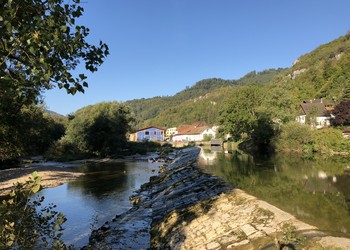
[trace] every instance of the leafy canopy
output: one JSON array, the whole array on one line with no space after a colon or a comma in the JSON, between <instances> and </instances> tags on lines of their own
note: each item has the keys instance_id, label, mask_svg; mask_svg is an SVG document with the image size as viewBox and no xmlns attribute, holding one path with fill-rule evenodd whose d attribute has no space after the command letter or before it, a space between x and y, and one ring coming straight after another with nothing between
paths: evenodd
<instances>
[{"instance_id":1,"label":"leafy canopy","mask_svg":"<svg viewBox=\"0 0 350 250\"><path fill-rule=\"evenodd\" d=\"M104 59L109 53L108 46L100 41L99 46L91 45L86 41L89 31L87 27L74 24L76 19L83 14L83 9L79 4L80 0L69 1L57 0L37 0L33 1L21 0L0 0L0 53L0 71L1 91L13 92L17 95L16 99L22 104L31 103L42 90L51 88L55 86L66 89L68 93L74 94L78 91L84 92L84 87L88 86L85 73L78 74L74 72L81 61L85 63L85 69L92 72L97 71L97 67L102 64Z\"/></svg>"},{"instance_id":2,"label":"leafy canopy","mask_svg":"<svg viewBox=\"0 0 350 250\"><path fill-rule=\"evenodd\" d=\"M70 143L78 147L82 151L99 155L100 156L106 156L114 154L120 151L124 146L125 148L127 142L126 133L130 130L131 124L135 119L131 113L129 107L121 103L115 102L106 102L84 107L76 112L73 119L68 124L66 135L63 139L63 143Z\"/></svg>"},{"instance_id":3,"label":"leafy canopy","mask_svg":"<svg viewBox=\"0 0 350 250\"><path fill-rule=\"evenodd\" d=\"M76 21L83 13L83 9L79 4L80 0L67 1L61 0L0 0L0 118L0 161L31 153L28 149L33 147L30 142L36 142L41 140L42 128L48 124L40 124L38 116L42 122L47 121L37 111L35 105L39 103L42 91L56 87L65 89L70 94L74 94L78 91L83 92L87 85L85 72L95 72L109 53L108 46L100 41L98 46L89 44L86 40L90 30L84 26L76 25ZM81 63L85 64L85 70L77 67Z\"/></svg>"},{"instance_id":4,"label":"leafy canopy","mask_svg":"<svg viewBox=\"0 0 350 250\"><path fill-rule=\"evenodd\" d=\"M32 105L23 107L17 114L11 114L7 115L1 112L3 107L0 105L0 112L1 116L0 123L0 169L1 167L1 163L24 155L35 155L44 153L53 143L64 135L65 130L64 117L57 117L44 113L43 108L37 106Z\"/></svg>"},{"instance_id":5,"label":"leafy canopy","mask_svg":"<svg viewBox=\"0 0 350 250\"><path fill-rule=\"evenodd\" d=\"M335 118L331 119L331 124L335 126L349 126L350 124L350 101L342 101L336 106L332 112Z\"/></svg>"},{"instance_id":6,"label":"leafy canopy","mask_svg":"<svg viewBox=\"0 0 350 250\"><path fill-rule=\"evenodd\" d=\"M241 134L246 133L250 135L258 119L258 115L259 109L263 101L261 91L261 87L255 86L245 86L237 89L232 95L230 99L224 108L221 112L220 116L219 121L222 126L222 132L226 134L230 134L235 140L241 139Z\"/></svg>"}]
</instances>

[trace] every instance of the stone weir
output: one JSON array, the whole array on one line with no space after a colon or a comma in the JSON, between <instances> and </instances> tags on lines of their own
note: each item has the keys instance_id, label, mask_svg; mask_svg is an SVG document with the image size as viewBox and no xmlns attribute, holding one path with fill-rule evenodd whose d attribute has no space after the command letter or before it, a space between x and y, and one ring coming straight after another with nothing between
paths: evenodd
<instances>
[{"instance_id":1,"label":"stone weir","mask_svg":"<svg viewBox=\"0 0 350 250\"><path fill-rule=\"evenodd\" d=\"M330 247L335 246L350 250L350 239L329 237L320 232L314 227L299 221L292 216L269 204L232 187L219 177L214 176L206 172L197 166L199 148L188 148L177 152L177 157L170 165L166 167L166 171L157 176L151 177L150 182L145 184L130 198L133 206L129 211L116 217L91 234L89 244L85 249L238 249L276 249L276 244L281 250L285 246L294 249L297 244L312 246ZM305 240L305 236L312 240L311 244Z\"/></svg>"}]
</instances>

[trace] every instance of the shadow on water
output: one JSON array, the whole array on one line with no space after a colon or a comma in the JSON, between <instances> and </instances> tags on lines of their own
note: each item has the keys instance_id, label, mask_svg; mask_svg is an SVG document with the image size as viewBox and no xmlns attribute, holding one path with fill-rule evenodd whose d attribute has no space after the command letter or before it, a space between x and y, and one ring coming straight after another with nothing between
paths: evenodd
<instances>
[{"instance_id":1,"label":"shadow on water","mask_svg":"<svg viewBox=\"0 0 350 250\"><path fill-rule=\"evenodd\" d=\"M350 237L350 172L348 168L350 162L348 158L335 158L306 160L296 156L279 154L268 156L254 156L248 155L239 151L223 152L211 152L209 148L202 151L199 163L201 167L214 174L223 177L226 181L251 194L274 205L308 223L314 225L332 235Z\"/></svg>"},{"instance_id":2,"label":"shadow on water","mask_svg":"<svg viewBox=\"0 0 350 250\"><path fill-rule=\"evenodd\" d=\"M126 163L121 163L115 164L107 163L103 164L99 163L100 164L91 164L84 166L78 167L79 171L80 171L86 174L82 176L76 181L68 184L68 189L73 189L76 191L80 191L84 195L91 195L97 199L100 199L112 193L124 190L126 185L128 181L128 171Z\"/></svg>"}]
</instances>

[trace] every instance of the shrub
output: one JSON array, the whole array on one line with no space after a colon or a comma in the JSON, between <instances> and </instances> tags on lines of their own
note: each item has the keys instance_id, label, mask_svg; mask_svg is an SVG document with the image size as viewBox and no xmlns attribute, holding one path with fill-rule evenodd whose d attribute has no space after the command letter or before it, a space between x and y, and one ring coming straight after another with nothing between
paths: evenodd
<instances>
[{"instance_id":1,"label":"shrub","mask_svg":"<svg viewBox=\"0 0 350 250\"><path fill-rule=\"evenodd\" d=\"M33 173L31 178L24 183L17 183L15 187L8 196L3 199L0 205L0 249L24 249L47 248L55 248L60 249L67 248L60 238L62 234L60 232L63 230L62 225L66 220L64 215L54 210L56 206L52 204L46 207L41 207L44 197L35 196L31 197L41 189L40 182L41 178L35 173Z\"/></svg>"},{"instance_id":2,"label":"shrub","mask_svg":"<svg viewBox=\"0 0 350 250\"><path fill-rule=\"evenodd\" d=\"M313 151L310 149L310 145L312 145L312 131L310 126L302 125L296 122L292 122L282 126L278 135L273 141L274 146L276 151L293 152L297 152L299 153Z\"/></svg>"},{"instance_id":3,"label":"shrub","mask_svg":"<svg viewBox=\"0 0 350 250\"><path fill-rule=\"evenodd\" d=\"M350 151L350 142L345 138L343 136L340 130L333 128L323 128L325 129L315 130L313 134L314 140L314 151L318 152L318 153L331 155L338 154L348 154Z\"/></svg>"},{"instance_id":4,"label":"shrub","mask_svg":"<svg viewBox=\"0 0 350 250\"><path fill-rule=\"evenodd\" d=\"M347 154L350 152L350 142L342 136L342 134L340 130L333 128L325 128L317 130L313 129L309 126L296 123L290 123L281 127L281 130L279 134L273 142L275 147L277 151L291 152L295 152L302 153L303 156L310 157L315 153L326 155Z\"/></svg>"}]
</instances>

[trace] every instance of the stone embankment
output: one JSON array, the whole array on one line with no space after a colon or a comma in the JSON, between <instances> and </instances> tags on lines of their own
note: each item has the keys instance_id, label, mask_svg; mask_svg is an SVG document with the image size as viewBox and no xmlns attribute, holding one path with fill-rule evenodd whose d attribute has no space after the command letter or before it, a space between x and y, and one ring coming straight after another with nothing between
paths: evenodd
<instances>
[{"instance_id":1,"label":"stone embankment","mask_svg":"<svg viewBox=\"0 0 350 250\"><path fill-rule=\"evenodd\" d=\"M316 249L321 246L331 249L335 246L341 249L350 249L350 239L329 237L320 232L314 227L297 220L292 216L267 203L247 194L242 191L231 186L222 179L207 173L198 167L196 163L199 151L196 147L177 152L177 158L167 167L165 172L151 178L150 182L143 185L131 199L133 206L128 212L117 216L111 221L106 223L100 228L92 233L89 244L86 248L97 249L247 249L276 249L276 244L281 250L285 246L294 249L296 245L302 246L306 249Z\"/></svg>"}]
</instances>

